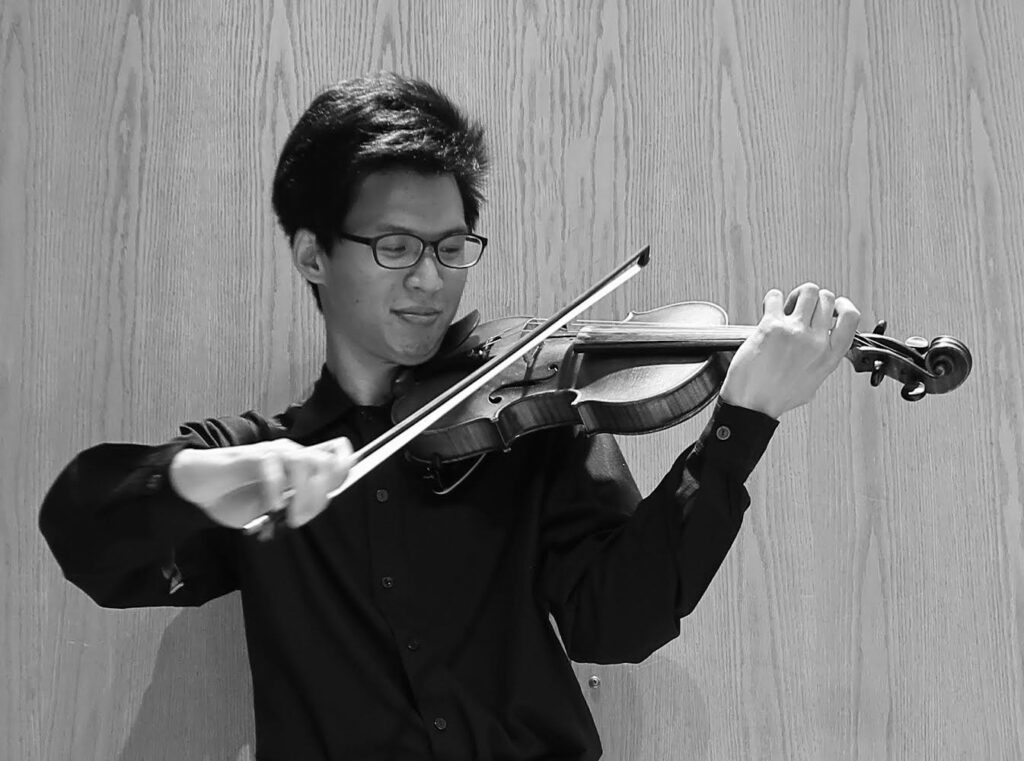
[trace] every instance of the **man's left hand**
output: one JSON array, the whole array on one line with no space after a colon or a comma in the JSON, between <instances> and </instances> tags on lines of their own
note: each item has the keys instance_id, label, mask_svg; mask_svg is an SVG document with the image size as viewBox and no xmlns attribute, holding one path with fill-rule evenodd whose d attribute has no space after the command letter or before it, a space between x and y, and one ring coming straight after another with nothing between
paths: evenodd
<instances>
[{"instance_id":1,"label":"man's left hand","mask_svg":"<svg viewBox=\"0 0 1024 761\"><path fill-rule=\"evenodd\" d=\"M781 291L774 289L768 291L763 300L764 313L755 331L738 349L731 363L719 395L726 403L755 410L776 418L785 412L809 402L826 377L835 370L851 346L861 315L852 302L812 283L805 283L792 291L784 303Z\"/></svg>"}]
</instances>

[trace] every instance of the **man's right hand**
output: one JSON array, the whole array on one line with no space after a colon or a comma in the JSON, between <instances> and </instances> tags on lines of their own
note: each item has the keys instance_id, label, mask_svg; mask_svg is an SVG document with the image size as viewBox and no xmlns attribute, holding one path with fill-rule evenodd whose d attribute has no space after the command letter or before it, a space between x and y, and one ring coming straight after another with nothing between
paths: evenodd
<instances>
[{"instance_id":1,"label":"man's right hand","mask_svg":"<svg viewBox=\"0 0 1024 761\"><path fill-rule=\"evenodd\" d=\"M294 528L304 524L318 515L328 504L327 495L343 483L352 464L352 446L346 438L340 438L306 447L288 439L280 439L239 446L204 449L184 449L175 456L170 465L170 482L175 491L183 498L199 506L215 521L229 527L240 528L269 511L285 508L287 525ZM288 489L294 490L294 496L288 501L284 495Z\"/></svg>"}]
</instances>

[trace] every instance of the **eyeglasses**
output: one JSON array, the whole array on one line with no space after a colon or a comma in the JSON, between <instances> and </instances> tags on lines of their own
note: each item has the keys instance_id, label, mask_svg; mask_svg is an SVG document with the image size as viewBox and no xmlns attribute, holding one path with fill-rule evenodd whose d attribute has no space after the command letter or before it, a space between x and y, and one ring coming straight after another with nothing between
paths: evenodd
<instances>
[{"instance_id":1,"label":"eyeglasses","mask_svg":"<svg viewBox=\"0 0 1024 761\"><path fill-rule=\"evenodd\" d=\"M377 264L383 268L395 270L416 267L428 246L433 248L438 262L444 266L456 269L465 269L473 266L478 262L487 244L487 239L481 236L465 233L453 234L434 241L427 241L412 233L391 233L370 238L339 232L338 237L369 246Z\"/></svg>"}]
</instances>

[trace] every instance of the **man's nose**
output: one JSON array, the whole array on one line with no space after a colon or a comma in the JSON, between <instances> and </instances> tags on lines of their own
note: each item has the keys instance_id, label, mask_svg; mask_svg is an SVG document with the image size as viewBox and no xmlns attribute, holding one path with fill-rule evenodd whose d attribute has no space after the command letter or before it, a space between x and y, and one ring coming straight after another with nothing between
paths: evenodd
<instances>
[{"instance_id":1,"label":"man's nose","mask_svg":"<svg viewBox=\"0 0 1024 761\"><path fill-rule=\"evenodd\" d=\"M440 289L443 283L440 271L441 266L437 258L436 250L433 245L427 245L418 263L412 268L408 280L411 286L428 291L435 291Z\"/></svg>"}]
</instances>

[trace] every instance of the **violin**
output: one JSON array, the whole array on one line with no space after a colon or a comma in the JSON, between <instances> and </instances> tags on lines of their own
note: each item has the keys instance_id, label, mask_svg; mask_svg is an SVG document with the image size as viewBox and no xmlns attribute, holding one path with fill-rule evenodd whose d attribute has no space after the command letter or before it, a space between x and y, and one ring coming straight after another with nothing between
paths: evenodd
<instances>
[{"instance_id":1,"label":"violin","mask_svg":"<svg viewBox=\"0 0 1024 761\"><path fill-rule=\"evenodd\" d=\"M586 433L641 434L668 428L693 416L715 399L735 351L757 327L729 324L725 310L716 304L698 301L669 305L643 312L632 312L622 321L585 321L564 327L489 382L408 444L406 452L412 460L435 465L508 449L514 440L539 429L579 424ZM857 333L846 357L858 372L869 372L872 387L888 376L902 383L902 398L915 402L927 395L945 393L961 385L973 366L969 350L957 339L943 335L929 341L916 336L902 343L884 334L887 326L882 320L871 333ZM451 327L449 349L396 384L396 399L392 407L392 422L399 424L474 368L497 356L541 322L535 318L512 317L481 323L475 311Z\"/></svg>"},{"instance_id":2,"label":"violin","mask_svg":"<svg viewBox=\"0 0 1024 761\"><path fill-rule=\"evenodd\" d=\"M645 248L545 321L523 318L508 318L480 324L476 311L451 326L435 359L397 379L392 428L354 453L345 482L327 496L332 499L404 447L409 458L435 466L509 448L514 439L539 429L580 424L586 432L641 433L662 429L686 420L709 403L723 382L734 350L755 330L754 326L729 325L724 310L708 302L686 302L631 315L619 322L591 322L569 327L574 318L632 277L650 262L650 247ZM902 383L902 398L912 401L958 388L972 370L972 356L963 342L945 335L929 341L915 337L901 343L885 335L884 320L869 334L857 334L846 355L857 372L869 372L873 387L889 376ZM274 526L284 520L284 508L261 515L243 528L263 539L273 536Z\"/></svg>"}]
</instances>

